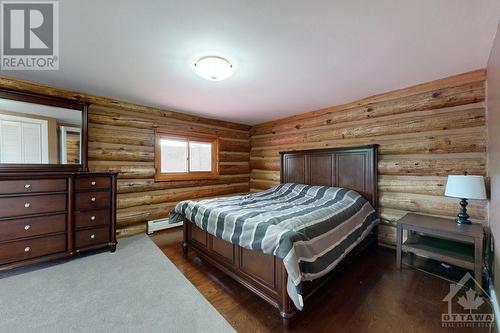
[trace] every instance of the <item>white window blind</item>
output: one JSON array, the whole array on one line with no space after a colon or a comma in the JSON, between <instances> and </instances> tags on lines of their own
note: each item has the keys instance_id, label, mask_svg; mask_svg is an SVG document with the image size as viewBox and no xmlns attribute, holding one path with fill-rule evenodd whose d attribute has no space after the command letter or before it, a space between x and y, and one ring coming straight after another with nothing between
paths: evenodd
<instances>
[{"instance_id":1,"label":"white window blind","mask_svg":"<svg viewBox=\"0 0 500 333\"><path fill-rule=\"evenodd\" d=\"M38 164L43 164L48 163L48 122L45 120L20 117L0 114L0 163Z\"/></svg>"},{"instance_id":2,"label":"white window blind","mask_svg":"<svg viewBox=\"0 0 500 333\"><path fill-rule=\"evenodd\" d=\"M201 142L179 139L164 138L160 140L161 148L161 173L176 173L199 172L208 172L212 171L212 143L206 142Z\"/></svg>"},{"instance_id":3,"label":"white window blind","mask_svg":"<svg viewBox=\"0 0 500 333\"><path fill-rule=\"evenodd\" d=\"M190 163L190 171L201 172L205 171L207 172L212 171L212 143L189 141L190 157L189 161Z\"/></svg>"},{"instance_id":4,"label":"white window blind","mask_svg":"<svg viewBox=\"0 0 500 333\"><path fill-rule=\"evenodd\" d=\"M0 132L1 144L0 148L1 156L1 163L21 163L23 158L21 145L22 143L22 123L13 121L6 121L0 120Z\"/></svg>"},{"instance_id":5,"label":"white window blind","mask_svg":"<svg viewBox=\"0 0 500 333\"><path fill-rule=\"evenodd\" d=\"M188 142L184 140L170 139L161 139L161 173L171 173L188 172L188 154L187 150Z\"/></svg>"}]
</instances>

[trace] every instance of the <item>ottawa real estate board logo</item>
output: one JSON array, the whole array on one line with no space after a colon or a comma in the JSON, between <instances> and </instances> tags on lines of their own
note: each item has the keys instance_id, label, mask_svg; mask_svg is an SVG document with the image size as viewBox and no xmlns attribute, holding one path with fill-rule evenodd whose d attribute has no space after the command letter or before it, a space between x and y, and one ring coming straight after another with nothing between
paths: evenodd
<instances>
[{"instance_id":1,"label":"ottawa real estate board logo","mask_svg":"<svg viewBox=\"0 0 500 333\"><path fill-rule=\"evenodd\" d=\"M59 67L59 14L57 1L0 1L1 33L1 59L0 68L3 70L57 70Z\"/></svg>"},{"instance_id":2,"label":"ottawa real estate board logo","mask_svg":"<svg viewBox=\"0 0 500 333\"><path fill-rule=\"evenodd\" d=\"M494 317L491 300L485 292L484 297L478 294L472 289L466 287L467 283L472 282L475 287L482 291L481 284L477 281L467 272L458 283L450 283L450 292L443 298L443 302L447 302L447 312L442 314L442 327L449 328L492 328L494 324Z\"/></svg>"}]
</instances>

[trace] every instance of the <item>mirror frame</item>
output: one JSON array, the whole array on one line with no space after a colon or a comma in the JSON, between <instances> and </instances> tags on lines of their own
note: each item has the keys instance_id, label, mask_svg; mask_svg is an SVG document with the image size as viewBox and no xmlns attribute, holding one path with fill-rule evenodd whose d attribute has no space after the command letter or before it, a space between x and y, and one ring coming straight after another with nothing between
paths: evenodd
<instances>
[{"instance_id":1,"label":"mirror frame","mask_svg":"<svg viewBox=\"0 0 500 333\"><path fill-rule=\"evenodd\" d=\"M26 92L0 88L0 98L8 99L36 104L40 104L62 108L78 110L82 112L81 150L81 164L16 164L0 163L0 173L3 172L88 172L88 113L89 103L81 101Z\"/></svg>"}]
</instances>

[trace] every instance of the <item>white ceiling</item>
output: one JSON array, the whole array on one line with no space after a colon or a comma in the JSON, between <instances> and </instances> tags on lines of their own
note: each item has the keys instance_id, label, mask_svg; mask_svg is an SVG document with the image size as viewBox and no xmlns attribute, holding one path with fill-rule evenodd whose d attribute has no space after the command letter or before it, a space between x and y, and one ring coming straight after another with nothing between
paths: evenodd
<instances>
[{"instance_id":1,"label":"white ceiling","mask_svg":"<svg viewBox=\"0 0 500 333\"><path fill-rule=\"evenodd\" d=\"M60 71L5 71L1 74L94 94L220 119L252 124L351 101L374 94L420 83L454 74L485 67L500 17L500 0L314 0L176 0L106 0L62 0L60 4ZM207 54L226 56L237 68L235 74L224 82L204 81L191 70L192 61Z\"/></svg>"}]
</instances>

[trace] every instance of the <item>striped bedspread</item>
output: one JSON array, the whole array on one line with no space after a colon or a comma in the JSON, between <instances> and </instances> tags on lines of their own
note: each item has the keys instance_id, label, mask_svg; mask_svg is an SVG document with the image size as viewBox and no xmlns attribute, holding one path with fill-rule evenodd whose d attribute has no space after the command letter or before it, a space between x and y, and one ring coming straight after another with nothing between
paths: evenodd
<instances>
[{"instance_id":1,"label":"striped bedspread","mask_svg":"<svg viewBox=\"0 0 500 333\"><path fill-rule=\"evenodd\" d=\"M181 221L184 216L190 221L209 233L239 246L277 256L282 259L288 274L288 294L298 309L302 309L303 303L301 292L301 282L318 278L330 272L371 230L378 221L376 213L368 201L355 191L342 188L286 183L261 192L245 195L193 201L183 201L178 203L170 217L174 221Z\"/></svg>"}]
</instances>

